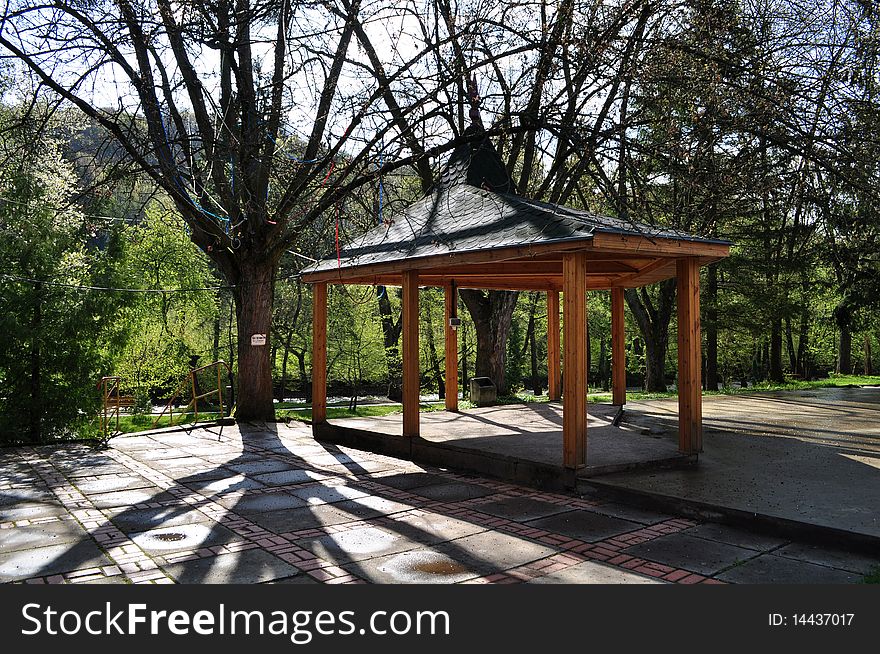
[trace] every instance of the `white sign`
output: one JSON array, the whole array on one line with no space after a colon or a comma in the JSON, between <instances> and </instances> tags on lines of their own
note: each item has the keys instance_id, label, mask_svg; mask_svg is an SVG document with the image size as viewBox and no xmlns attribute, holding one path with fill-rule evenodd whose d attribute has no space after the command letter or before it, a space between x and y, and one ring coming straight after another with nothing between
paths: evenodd
<instances>
[{"instance_id":1,"label":"white sign","mask_svg":"<svg viewBox=\"0 0 880 654\"><path fill-rule=\"evenodd\" d=\"M251 337L251 346L266 346L267 338L266 334L253 334Z\"/></svg>"}]
</instances>

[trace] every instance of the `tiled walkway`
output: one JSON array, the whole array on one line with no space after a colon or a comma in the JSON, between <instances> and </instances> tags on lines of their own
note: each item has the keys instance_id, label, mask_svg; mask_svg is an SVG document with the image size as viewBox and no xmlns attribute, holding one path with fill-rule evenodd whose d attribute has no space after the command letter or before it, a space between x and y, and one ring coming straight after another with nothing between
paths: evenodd
<instances>
[{"instance_id":1,"label":"tiled walkway","mask_svg":"<svg viewBox=\"0 0 880 654\"><path fill-rule=\"evenodd\" d=\"M754 582L858 583L880 559L647 511L607 501L598 495L582 497L552 493L426 467L393 458L314 442L307 427L274 425L268 427L216 428L115 438L107 451L81 446L0 450L0 580L33 583L413 583L693 583Z\"/></svg>"}]
</instances>

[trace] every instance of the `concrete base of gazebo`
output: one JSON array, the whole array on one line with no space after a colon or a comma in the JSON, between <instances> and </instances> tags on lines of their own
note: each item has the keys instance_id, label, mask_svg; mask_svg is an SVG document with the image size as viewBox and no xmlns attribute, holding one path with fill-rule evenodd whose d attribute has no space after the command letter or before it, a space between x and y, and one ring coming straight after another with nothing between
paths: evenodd
<instances>
[{"instance_id":1,"label":"concrete base of gazebo","mask_svg":"<svg viewBox=\"0 0 880 654\"><path fill-rule=\"evenodd\" d=\"M334 419L315 426L316 436L322 440L410 459L417 462L460 469L545 488L574 488L577 479L638 468L689 465L696 462L696 455L683 455L678 452L677 434L671 433L645 433L651 426L632 414L616 428L612 423L618 407L607 405L590 405L587 465L575 471L562 465L563 414L560 402L477 408L458 412L440 411L420 414L420 434L416 437L401 437L401 414L378 417Z\"/></svg>"}]
</instances>

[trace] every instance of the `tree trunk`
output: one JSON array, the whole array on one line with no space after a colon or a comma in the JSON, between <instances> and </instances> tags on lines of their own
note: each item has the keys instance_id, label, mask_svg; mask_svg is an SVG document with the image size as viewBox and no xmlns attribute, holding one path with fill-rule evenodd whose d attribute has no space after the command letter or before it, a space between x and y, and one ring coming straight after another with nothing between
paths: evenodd
<instances>
[{"instance_id":1,"label":"tree trunk","mask_svg":"<svg viewBox=\"0 0 880 654\"><path fill-rule=\"evenodd\" d=\"M461 361L460 361L462 392L462 398L469 397L469 381L468 358L467 331L465 328L463 321L460 327L461 339Z\"/></svg>"},{"instance_id":2,"label":"tree trunk","mask_svg":"<svg viewBox=\"0 0 880 654\"><path fill-rule=\"evenodd\" d=\"M502 291L490 291L486 292L470 289L461 289L460 295L471 316L475 326L477 346L475 372L476 376L489 377L496 386L499 396L507 394L508 390L505 372L506 346L512 318L520 292Z\"/></svg>"},{"instance_id":3,"label":"tree trunk","mask_svg":"<svg viewBox=\"0 0 880 654\"><path fill-rule=\"evenodd\" d=\"M275 417L273 400L272 371L270 356L271 345L268 341L271 331L275 267L274 262L263 260L250 261L242 257L240 275L235 290L235 300L238 331L238 377L248 382L239 386L236 408L236 419L242 421L274 421ZM264 335L267 340L265 345L251 345L252 335Z\"/></svg>"},{"instance_id":4,"label":"tree trunk","mask_svg":"<svg viewBox=\"0 0 880 654\"><path fill-rule=\"evenodd\" d=\"M41 362L42 312L42 283L37 282L34 287L34 304L30 335L31 339L30 356L31 371L30 380L30 400L28 408L29 436L31 442L36 443L41 442L42 403Z\"/></svg>"},{"instance_id":5,"label":"tree trunk","mask_svg":"<svg viewBox=\"0 0 880 654\"><path fill-rule=\"evenodd\" d=\"M534 326L534 316L532 320L533 327L531 331L530 352L532 385L532 389L535 396L540 396L543 390L538 371L538 362L537 345Z\"/></svg>"},{"instance_id":6,"label":"tree trunk","mask_svg":"<svg viewBox=\"0 0 880 654\"><path fill-rule=\"evenodd\" d=\"M840 374L852 374L852 361L851 357L852 349L852 334L851 330L852 316L852 312L848 305L844 304L839 304L834 311L834 318L838 328L839 333L838 348L838 354L836 372Z\"/></svg>"},{"instance_id":7,"label":"tree trunk","mask_svg":"<svg viewBox=\"0 0 880 654\"><path fill-rule=\"evenodd\" d=\"M626 289L625 296L628 305L636 321L645 344L646 361L645 390L651 392L667 392L665 365L669 339L669 325L675 308L676 280L672 279L662 282L658 285L657 304L656 308L646 289Z\"/></svg>"},{"instance_id":8,"label":"tree trunk","mask_svg":"<svg viewBox=\"0 0 880 654\"><path fill-rule=\"evenodd\" d=\"M870 334L866 333L864 336L864 375L873 375L872 349L872 343Z\"/></svg>"},{"instance_id":9,"label":"tree trunk","mask_svg":"<svg viewBox=\"0 0 880 654\"><path fill-rule=\"evenodd\" d=\"M542 394L541 382L538 376L538 357L537 344L535 335L536 329L536 323L535 318L537 307L538 292L532 292L529 313L529 319L527 325L524 347L528 347L530 355L531 384L533 395L538 396Z\"/></svg>"},{"instance_id":10,"label":"tree trunk","mask_svg":"<svg viewBox=\"0 0 880 654\"><path fill-rule=\"evenodd\" d=\"M218 361L219 359L220 346L221 324L220 311L222 306L218 305L218 309L213 324L212 361Z\"/></svg>"},{"instance_id":11,"label":"tree trunk","mask_svg":"<svg viewBox=\"0 0 880 654\"><path fill-rule=\"evenodd\" d=\"M277 399L280 401L284 401L286 382L287 384L287 367L289 358L291 341L294 331L292 326L288 331L284 342L282 360L281 377L279 385L279 395Z\"/></svg>"},{"instance_id":12,"label":"tree trunk","mask_svg":"<svg viewBox=\"0 0 880 654\"><path fill-rule=\"evenodd\" d=\"M445 381L441 371L439 358L437 352L434 334L432 311L428 302L421 303L424 308L425 321L424 326L424 331L428 345L429 361L431 369L438 387L438 393L439 399L445 399Z\"/></svg>"},{"instance_id":13,"label":"tree trunk","mask_svg":"<svg viewBox=\"0 0 880 654\"><path fill-rule=\"evenodd\" d=\"M388 372L387 398L396 402L402 401L402 385L403 371L399 343L402 323L399 316L395 322L393 314L387 287L377 285L376 290L381 324L383 332L383 341Z\"/></svg>"},{"instance_id":14,"label":"tree trunk","mask_svg":"<svg viewBox=\"0 0 880 654\"><path fill-rule=\"evenodd\" d=\"M786 348L789 360L789 365L792 372L797 374L798 370L797 351L794 344L794 337L792 323L790 317L786 316L784 320L784 325Z\"/></svg>"},{"instance_id":15,"label":"tree trunk","mask_svg":"<svg viewBox=\"0 0 880 654\"><path fill-rule=\"evenodd\" d=\"M716 264L708 267L705 303L705 312L704 329L706 336L706 355L705 378L706 389L716 391L719 385L718 364L718 312L717 308L718 298L718 273Z\"/></svg>"},{"instance_id":16,"label":"tree trunk","mask_svg":"<svg viewBox=\"0 0 880 654\"><path fill-rule=\"evenodd\" d=\"M784 376L782 362L782 322L781 318L773 318L771 326L769 362L769 380L778 383L784 381Z\"/></svg>"},{"instance_id":17,"label":"tree trunk","mask_svg":"<svg viewBox=\"0 0 880 654\"><path fill-rule=\"evenodd\" d=\"M796 360L796 366L795 370L801 375L803 379L809 379L811 376L811 371L807 368L806 354L809 336L809 313L808 309L804 308L801 314L798 337L798 342Z\"/></svg>"},{"instance_id":18,"label":"tree trunk","mask_svg":"<svg viewBox=\"0 0 880 654\"><path fill-rule=\"evenodd\" d=\"M236 360L235 353L235 344L232 337L233 327L233 312L235 308L235 302L231 300L227 328L227 342L229 358L228 365L228 372L229 394L228 400L230 407L235 406L236 402L235 383L235 376L234 372Z\"/></svg>"}]
</instances>

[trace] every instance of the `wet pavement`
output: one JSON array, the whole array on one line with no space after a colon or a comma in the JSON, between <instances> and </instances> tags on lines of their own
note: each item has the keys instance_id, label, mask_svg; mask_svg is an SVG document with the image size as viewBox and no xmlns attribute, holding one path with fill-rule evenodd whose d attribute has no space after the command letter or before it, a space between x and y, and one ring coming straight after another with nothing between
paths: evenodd
<instances>
[{"instance_id":1,"label":"wet pavement","mask_svg":"<svg viewBox=\"0 0 880 654\"><path fill-rule=\"evenodd\" d=\"M0 450L0 581L36 583L837 583L858 583L880 563L880 557L677 516L621 503L599 490L578 494L553 493L314 441L307 426L281 424L158 432L114 438L106 451L78 445Z\"/></svg>"}]
</instances>

